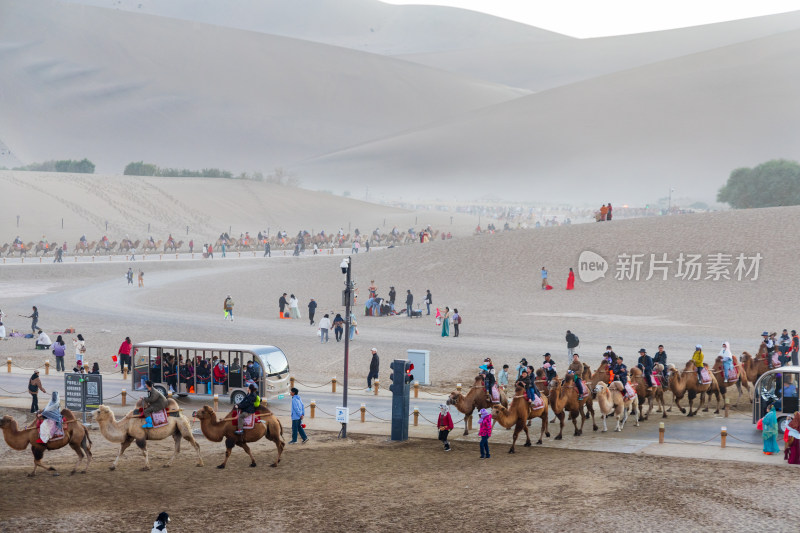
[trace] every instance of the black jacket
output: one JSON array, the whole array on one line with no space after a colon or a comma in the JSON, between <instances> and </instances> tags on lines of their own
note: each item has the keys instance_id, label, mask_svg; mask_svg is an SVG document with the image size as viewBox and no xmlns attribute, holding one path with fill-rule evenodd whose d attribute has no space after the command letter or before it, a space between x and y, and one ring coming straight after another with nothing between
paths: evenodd
<instances>
[{"instance_id":1,"label":"black jacket","mask_svg":"<svg viewBox=\"0 0 800 533\"><path fill-rule=\"evenodd\" d=\"M556 378L557 376L557 371L555 367L555 363L551 359L550 363L550 367L545 369L546 376L548 381L550 381Z\"/></svg>"},{"instance_id":2,"label":"black jacket","mask_svg":"<svg viewBox=\"0 0 800 533\"><path fill-rule=\"evenodd\" d=\"M250 391L245 397L238 405L240 410L245 413L255 413L255 408L256 394Z\"/></svg>"},{"instance_id":3,"label":"black jacket","mask_svg":"<svg viewBox=\"0 0 800 533\"><path fill-rule=\"evenodd\" d=\"M579 342L578 337L573 333L568 333L565 338L567 343L567 347L570 348L574 348L578 346Z\"/></svg>"},{"instance_id":4,"label":"black jacket","mask_svg":"<svg viewBox=\"0 0 800 533\"><path fill-rule=\"evenodd\" d=\"M659 363L663 365L666 370L667 364L667 353L665 352L656 352L656 353L653 358L654 363Z\"/></svg>"},{"instance_id":5,"label":"black jacket","mask_svg":"<svg viewBox=\"0 0 800 533\"><path fill-rule=\"evenodd\" d=\"M371 360L369 369L371 374L376 375L378 374L379 370L379 357L377 353L374 353Z\"/></svg>"},{"instance_id":6,"label":"black jacket","mask_svg":"<svg viewBox=\"0 0 800 533\"><path fill-rule=\"evenodd\" d=\"M645 375L651 375L653 370L653 364L654 366L653 360L650 356L645 354L639 357L638 361L638 365L642 367Z\"/></svg>"},{"instance_id":7,"label":"black jacket","mask_svg":"<svg viewBox=\"0 0 800 533\"><path fill-rule=\"evenodd\" d=\"M314 314L317 307L317 305L316 301L310 301L308 305L309 314Z\"/></svg>"},{"instance_id":8,"label":"black jacket","mask_svg":"<svg viewBox=\"0 0 800 533\"><path fill-rule=\"evenodd\" d=\"M391 304L394 304L395 303L396 293L394 289L391 289L389 292L389 300Z\"/></svg>"},{"instance_id":9,"label":"black jacket","mask_svg":"<svg viewBox=\"0 0 800 533\"><path fill-rule=\"evenodd\" d=\"M413 295L410 293L408 293L406 299L406 305L412 305L413 303Z\"/></svg>"},{"instance_id":10,"label":"black jacket","mask_svg":"<svg viewBox=\"0 0 800 533\"><path fill-rule=\"evenodd\" d=\"M279 307L281 312L285 310L284 309L287 305L288 303L285 297L283 296L281 296L279 300Z\"/></svg>"}]
</instances>

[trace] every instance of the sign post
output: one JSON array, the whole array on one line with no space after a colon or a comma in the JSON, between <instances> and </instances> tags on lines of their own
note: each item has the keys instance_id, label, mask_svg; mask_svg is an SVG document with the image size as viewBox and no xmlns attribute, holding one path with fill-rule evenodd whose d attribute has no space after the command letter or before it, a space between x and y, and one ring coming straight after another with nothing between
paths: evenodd
<instances>
[{"instance_id":1,"label":"sign post","mask_svg":"<svg viewBox=\"0 0 800 533\"><path fill-rule=\"evenodd\" d=\"M65 373L65 407L72 411L80 411L82 414L82 421L86 423L86 413L87 409L95 410L103 403L102 386L102 376L93 374Z\"/></svg>"}]
</instances>

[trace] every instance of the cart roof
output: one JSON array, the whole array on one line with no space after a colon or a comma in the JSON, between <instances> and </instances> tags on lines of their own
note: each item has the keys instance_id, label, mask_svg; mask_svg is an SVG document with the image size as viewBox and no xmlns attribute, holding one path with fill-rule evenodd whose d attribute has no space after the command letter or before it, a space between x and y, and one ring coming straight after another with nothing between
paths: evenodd
<instances>
[{"instance_id":1,"label":"cart roof","mask_svg":"<svg viewBox=\"0 0 800 533\"><path fill-rule=\"evenodd\" d=\"M257 354L264 354L278 351L283 352L278 348L271 345L239 344L213 343L167 340L154 340L135 344L133 345L138 348L154 348L181 349L219 351L234 351L251 352Z\"/></svg>"}]
</instances>

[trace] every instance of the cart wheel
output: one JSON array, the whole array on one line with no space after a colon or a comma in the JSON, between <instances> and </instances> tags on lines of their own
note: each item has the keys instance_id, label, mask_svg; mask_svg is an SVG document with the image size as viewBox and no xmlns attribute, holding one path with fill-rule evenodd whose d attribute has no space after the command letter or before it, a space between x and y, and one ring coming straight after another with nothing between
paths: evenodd
<instances>
[{"instance_id":1,"label":"cart wheel","mask_svg":"<svg viewBox=\"0 0 800 533\"><path fill-rule=\"evenodd\" d=\"M785 432L792 417L786 416L782 416L778 418L779 437L783 438L782 437Z\"/></svg>"},{"instance_id":2,"label":"cart wheel","mask_svg":"<svg viewBox=\"0 0 800 533\"><path fill-rule=\"evenodd\" d=\"M230 399L231 399L231 403L235 405L241 403L244 399L246 395L247 394L243 391L239 390L232 392Z\"/></svg>"}]
</instances>

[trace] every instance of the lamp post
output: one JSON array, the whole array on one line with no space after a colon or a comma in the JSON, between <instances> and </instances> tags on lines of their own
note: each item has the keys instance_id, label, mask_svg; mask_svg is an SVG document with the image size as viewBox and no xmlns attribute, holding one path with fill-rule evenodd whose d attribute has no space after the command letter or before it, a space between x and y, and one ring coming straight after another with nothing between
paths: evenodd
<instances>
[{"instance_id":1,"label":"lamp post","mask_svg":"<svg viewBox=\"0 0 800 533\"><path fill-rule=\"evenodd\" d=\"M673 191L674 193L674 188L670 188L669 192L668 209L668 215L671 211L671 198Z\"/></svg>"},{"instance_id":2,"label":"lamp post","mask_svg":"<svg viewBox=\"0 0 800 533\"><path fill-rule=\"evenodd\" d=\"M351 307L353 291L353 286L351 274L351 257L349 256L340 263L341 272L346 275L345 289L343 295L346 316L345 320L344 365L343 400L343 406L346 410L347 406L348 384L349 362L349 342L351 322ZM347 422L343 422L341 430L339 434L339 438L347 438Z\"/></svg>"}]
</instances>

